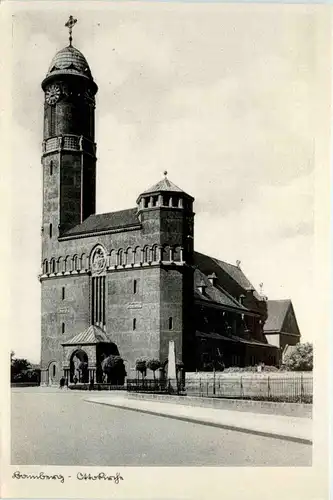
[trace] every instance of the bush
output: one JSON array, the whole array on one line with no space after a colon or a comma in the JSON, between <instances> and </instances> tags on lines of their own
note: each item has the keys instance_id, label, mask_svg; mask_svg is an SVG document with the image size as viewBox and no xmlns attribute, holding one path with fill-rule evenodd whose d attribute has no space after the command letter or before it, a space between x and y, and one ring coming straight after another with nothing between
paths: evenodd
<instances>
[{"instance_id":1,"label":"bush","mask_svg":"<svg viewBox=\"0 0 333 500\"><path fill-rule=\"evenodd\" d=\"M155 374L156 370L158 370L161 366L161 362L157 359L153 358L148 360L146 365L148 369L152 370L153 372L154 380L155 378ZM138 368L137 369L139 372Z\"/></svg>"},{"instance_id":2,"label":"bush","mask_svg":"<svg viewBox=\"0 0 333 500\"><path fill-rule=\"evenodd\" d=\"M287 368L292 371L312 371L313 367L313 345L310 343L303 343L305 344L298 343L295 347L291 353L285 357L284 363Z\"/></svg>"},{"instance_id":3,"label":"bush","mask_svg":"<svg viewBox=\"0 0 333 500\"><path fill-rule=\"evenodd\" d=\"M126 372L123 359L119 356L114 355L110 355L102 361L101 367L103 371L107 375L108 383L115 385L123 385L125 376L126 376Z\"/></svg>"},{"instance_id":4,"label":"bush","mask_svg":"<svg viewBox=\"0 0 333 500\"><path fill-rule=\"evenodd\" d=\"M145 359L141 358L140 358L136 360L136 370L141 373L142 377L143 378L146 374L147 367L147 363Z\"/></svg>"}]
</instances>

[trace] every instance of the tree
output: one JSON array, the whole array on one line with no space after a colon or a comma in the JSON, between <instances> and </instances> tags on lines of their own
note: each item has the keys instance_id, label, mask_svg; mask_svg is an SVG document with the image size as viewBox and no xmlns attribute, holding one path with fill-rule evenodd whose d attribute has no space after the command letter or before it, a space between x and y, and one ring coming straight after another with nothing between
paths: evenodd
<instances>
[{"instance_id":1,"label":"tree","mask_svg":"<svg viewBox=\"0 0 333 500\"><path fill-rule=\"evenodd\" d=\"M288 355L287 353L284 363L289 370L293 371L312 371L313 367L313 347L312 343L303 343L305 344L298 343L294 348Z\"/></svg>"},{"instance_id":2,"label":"tree","mask_svg":"<svg viewBox=\"0 0 333 500\"><path fill-rule=\"evenodd\" d=\"M147 363L147 368L153 371L154 381L155 379L155 374L156 370L158 370L161 366L161 362L158 360L160 359L151 358L153 359L149 359Z\"/></svg>"},{"instance_id":3,"label":"tree","mask_svg":"<svg viewBox=\"0 0 333 500\"><path fill-rule=\"evenodd\" d=\"M141 373L143 379L146 374L147 364L146 360L142 358L140 358L136 360L136 370Z\"/></svg>"},{"instance_id":4,"label":"tree","mask_svg":"<svg viewBox=\"0 0 333 500\"><path fill-rule=\"evenodd\" d=\"M33 382L34 384L40 382L40 369L37 365L32 365L27 359L23 358L15 358L15 354L14 351L11 351L11 382Z\"/></svg>"},{"instance_id":5,"label":"tree","mask_svg":"<svg viewBox=\"0 0 333 500\"><path fill-rule=\"evenodd\" d=\"M126 372L123 359L117 355L110 355L102 361L102 369L105 374L106 372L108 383L115 385L123 385L125 376L126 376Z\"/></svg>"},{"instance_id":6,"label":"tree","mask_svg":"<svg viewBox=\"0 0 333 500\"><path fill-rule=\"evenodd\" d=\"M32 368L30 363L27 359L23 358L14 358L14 353L12 353L11 358L11 381L23 381L28 378L28 373Z\"/></svg>"}]
</instances>

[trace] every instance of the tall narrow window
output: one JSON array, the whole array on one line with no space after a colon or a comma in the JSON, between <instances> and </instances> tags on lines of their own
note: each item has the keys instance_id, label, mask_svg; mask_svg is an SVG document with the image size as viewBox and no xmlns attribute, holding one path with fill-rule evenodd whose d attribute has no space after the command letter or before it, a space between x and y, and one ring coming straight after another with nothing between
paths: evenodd
<instances>
[{"instance_id":1,"label":"tall narrow window","mask_svg":"<svg viewBox=\"0 0 333 500\"><path fill-rule=\"evenodd\" d=\"M171 317L169 317L169 330L172 330L173 328L173 318Z\"/></svg>"},{"instance_id":2,"label":"tall narrow window","mask_svg":"<svg viewBox=\"0 0 333 500\"><path fill-rule=\"evenodd\" d=\"M56 134L56 118L55 114L56 110L55 111L55 106L50 106L49 117L50 121L49 122L49 133L50 137L55 136Z\"/></svg>"},{"instance_id":3,"label":"tall narrow window","mask_svg":"<svg viewBox=\"0 0 333 500\"><path fill-rule=\"evenodd\" d=\"M65 287L62 287L62 300L66 299L65 298Z\"/></svg>"},{"instance_id":4,"label":"tall narrow window","mask_svg":"<svg viewBox=\"0 0 333 500\"><path fill-rule=\"evenodd\" d=\"M55 377L56 373L56 365L54 364L52 368L53 372L53 377Z\"/></svg>"},{"instance_id":5,"label":"tall narrow window","mask_svg":"<svg viewBox=\"0 0 333 500\"><path fill-rule=\"evenodd\" d=\"M66 333L65 332L65 323L62 323L62 334Z\"/></svg>"},{"instance_id":6,"label":"tall narrow window","mask_svg":"<svg viewBox=\"0 0 333 500\"><path fill-rule=\"evenodd\" d=\"M52 238L52 222L49 226L49 237Z\"/></svg>"},{"instance_id":7,"label":"tall narrow window","mask_svg":"<svg viewBox=\"0 0 333 500\"><path fill-rule=\"evenodd\" d=\"M49 166L49 173L51 177L53 174L53 162L51 159Z\"/></svg>"},{"instance_id":8,"label":"tall narrow window","mask_svg":"<svg viewBox=\"0 0 333 500\"><path fill-rule=\"evenodd\" d=\"M100 277L96 277L92 278L92 287L91 302L92 324L100 326L106 325L105 324L105 276Z\"/></svg>"},{"instance_id":9,"label":"tall narrow window","mask_svg":"<svg viewBox=\"0 0 333 500\"><path fill-rule=\"evenodd\" d=\"M133 283L133 293L136 294L137 292L137 280L134 280Z\"/></svg>"},{"instance_id":10,"label":"tall narrow window","mask_svg":"<svg viewBox=\"0 0 333 500\"><path fill-rule=\"evenodd\" d=\"M118 263L119 265L123 265L124 261L123 263L123 251L121 250L119 250L118 255Z\"/></svg>"},{"instance_id":11,"label":"tall narrow window","mask_svg":"<svg viewBox=\"0 0 333 500\"><path fill-rule=\"evenodd\" d=\"M133 330L136 330L136 318L133 318Z\"/></svg>"}]
</instances>

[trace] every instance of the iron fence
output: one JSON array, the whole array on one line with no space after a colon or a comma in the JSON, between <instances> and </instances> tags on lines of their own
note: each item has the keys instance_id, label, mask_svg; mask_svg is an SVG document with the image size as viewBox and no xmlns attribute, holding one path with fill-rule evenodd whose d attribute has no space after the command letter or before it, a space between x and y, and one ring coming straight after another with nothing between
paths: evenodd
<instances>
[{"instance_id":1,"label":"iron fence","mask_svg":"<svg viewBox=\"0 0 333 500\"><path fill-rule=\"evenodd\" d=\"M301 375L293 377L264 377L260 378L256 377L234 377L211 379L186 379L186 393L193 396L223 398L263 400L294 402L302 402L311 403L313 395L313 379Z\"/></svg>"},{"instance_id":2,"label":"iron fence","mask_svg":"<svg viewBox=\"0 0 333 500\"><path fill-rule=\"evenodd\" d=\"M168 393L170 388L168 380L152 379L148 379L142 378L144 379L127 379L127 391L132 392L140 392L161 393Z\"/></svg>"}]
</instances>

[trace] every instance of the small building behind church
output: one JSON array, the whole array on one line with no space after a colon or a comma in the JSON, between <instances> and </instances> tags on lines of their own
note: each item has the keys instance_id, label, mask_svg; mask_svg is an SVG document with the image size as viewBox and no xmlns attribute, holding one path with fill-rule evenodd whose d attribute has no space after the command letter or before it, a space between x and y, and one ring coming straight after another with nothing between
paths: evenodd
<instances>
[{"instance_id":1,"label":"small building behind church","mask_svg":"<svg viewBox=\"0 0 333 500\"><path fill-rule=\"evenodd\" d=\"M301 336L293 306L290 299L284 300L267 300L267 309L268 317L264 326L264 333L267 340L270 344L274 345L280 349L281 357L282 362L284 356L287 351L292 352L292 347L300 342Z\"/></svg>"}]
</instances>

